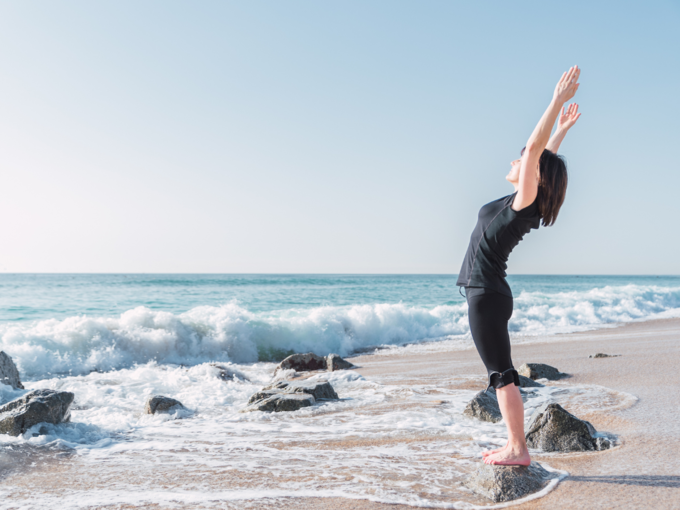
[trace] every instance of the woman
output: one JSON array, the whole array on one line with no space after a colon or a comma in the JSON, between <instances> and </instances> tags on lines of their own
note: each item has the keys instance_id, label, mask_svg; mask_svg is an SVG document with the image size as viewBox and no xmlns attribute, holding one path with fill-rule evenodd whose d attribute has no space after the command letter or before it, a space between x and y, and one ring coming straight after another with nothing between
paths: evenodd
<instances>
[{"instance_id":1,"label":"woman","mask_svg":"<svg viewBox=\"0 0 680 510\"><path fill-rule=\"evenodd\" d=\"M565 197L567 184L567 171L564 161L556 153L567 132L579 118L578 105L572 104L565 110L563 105L573 97L579 87L580 70L576 65L564 73L555 89L552 101L532 133L520 158L511 163L511 170L506 179L515 187L515 193L485 205L481 208L459 276L457 285L465 287L471 333L476 347L488 371L488 387L495 388L501 412L508 430L508 443L501 449L484 452L484 462L488 464L509 465L530 465L530 458L524 436L524 411L519 389L519 376L512 363L510 342L507 326L513 310L512 292L505 278L506 262L511 251L531 229L537 229L542 221L544 226L551 226L555 221ZM559 115L558 127L552 139L549 135Z\"/></svg>"}]
</instances>

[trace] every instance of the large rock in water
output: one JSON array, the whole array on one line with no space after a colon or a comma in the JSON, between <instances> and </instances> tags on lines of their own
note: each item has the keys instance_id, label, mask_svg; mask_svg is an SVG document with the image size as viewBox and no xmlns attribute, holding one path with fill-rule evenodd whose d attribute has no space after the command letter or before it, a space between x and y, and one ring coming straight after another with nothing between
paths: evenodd
<instances>
[{"instance_id":1,"label":"large rock in water","mask_svg":"<svg viewBox=\"0 0 680 510\"><path fill-rule=\"evenodd\" d=\"M465 415L472 418L476 418L485 421L495 423L499 422L502 418L497 399L494 393L490 391L479 391L467 405L464 411Z\"/></svg>"},{"instance_id":2,"label":"large rock in water","mask_svg":"<svg viewBox=\"0 0 680 510\"><path fill-rule=\"evenodd\" d=\"M184 405L180 401L164 396L157 395L149 398L146 403L145 408L145 414L167 413L174 408L184 408Z\"/></svg>"},{"instance_id":3,"label":"large rock in water","mask_svg":"<svg viewBox=\"0 0 680 510\"><path fill-rule=\"evenodd\" d=\"M595 429L589 422L579 419L567 411L558 404L554 403L546 403L534 410L527 428L526 439L528 447L539 449L546 452L565 452L603 450L612 447L609 439L601 437L594 437Z\"/></svg>"},{"instance_id":4,"label":"large rock in water","mask_svg":"<svg viewBox=\"0 0 680 510\"><path fill-rule=\"evenodd\" d=\"M310 352L311 353L295 354L289 356L279 363L276 370L284 370L293 369L297 371L297 372L319 370L327 370L327 363L326 358L322 357Z\"/></svg>"},{"instance_id":5,"label":"large rock in water","mask_svg":"<svg viewBox=\"0 0 680 510\"><path fill-rule=\"evenodd\" d=\"M309 382L311 381L294 381L289 383L284 388L284 393L305 393L313 396L317 400L338 400L339 398L333 387L329 382L325 381Z\"/></svg>"},{"instance_id":6,"label":"large rock in water","mask_svg":"<svg viewBox=\"0 0 680 510\"><path fill-rule=\"evenodd\" d=\"M472 491L488 498L496 503L512 501L543 489L556 475L548 472L536 462L532 462L529 467L521 466L502 466L482 464L465 484Z\"/></svg>"},{"instance_id":7,"label":"large rock in water","mask_svg":"<svg viewBox=\"0 0 680 510\"><path fill-rule=\"evenodd\" d=\"M469 401L464 411L464 415L474 418L489 422L495 423L499 422L502 418L498 402L495 388L490 388L480 392L475 395L471 401ZM534 394L525 391L520 388L520 392L523 402L526 402L528 398L535 396ZM537 386L542 387L543 385L534 382L528 379ZM520 382L525 379L520 376Z\"/></svg>"},{"instance_id":8,"label":"large rock in water","mask_svg":"<svg viewBox=\"0 0 680 510\"><path fill-rule=\"evenodd\" d=\"M528 377L521 375L519 375L520 385L521 388L530 387L544 387L544 385L535 381L532 379Z\"/></svg>"},{"instance_id":9,"label":"large rock in water","mask_svg":"<svg viewBox=\"0 0 680 510\"><path fill-rule=\"evenodd\" d=\"M533 380L544 378L550 380L557 380L567 376L569 374L562 373L557 369L549 365L537 363L524 363L518 370L519 376L524 376Z\"/></svg>"},{"instance_id":10,"label":"large rock in water","mask_svg":"<svg viewBox=\"0 0 680 510\"><path fill-rule=\"evenodd\" d=\"M316 401L313 395L302 393L276 393L266 398L255 402L245 408L242 412L260 411L269 412L278 412L295 411L304 407L308 407L314 405Z\"/></svg>"},{"instance_id":11,"label":"large rock in water","mask_svg":"<svg viewBox=\"0 0 680 510\"><path fill-rule=\"evenodd\" d=\"M313 405L319 400L338 400L338 396L331 384L326 381L278 381L267 386L251 396L248 402L248 406L243 412L255 411L278 412L295 410Z\"/></svg>"},{"instance_id":12,"label":"large rock in water","mask_svg":"<svg viewBox=\"0 0 680 510\"><path fill-rule=\"evenodd\" d=\"M18 370L11 357L4 352L0 350L0 383L8 385L15 389L25 389L21 382Z\"/></svg>"},{"instance_id":13,"label":"large rock in water","mask_svg":"<svg viewBox=\"0 0 680 510\"><path fill-rule=\"evenodd\" d=\"M342 358L337 354L331 353L326 358L328 371L333 371L351 369L355 367L353 364L347 361Z\"/></svg>"},{"instance_id":14,"label":"large rock in water","mask_svg":"<svg viewBox=\"0 0 680 510\"><path fill-rule=\"evenodd\" d=\"M75 398L73 393L45 389L33 391L0 407L0 433L18 436L24 433L30 428L40 423L46 423L57 424L69 421L70 417L70 406Z\"/></svg>"}]
</instances>

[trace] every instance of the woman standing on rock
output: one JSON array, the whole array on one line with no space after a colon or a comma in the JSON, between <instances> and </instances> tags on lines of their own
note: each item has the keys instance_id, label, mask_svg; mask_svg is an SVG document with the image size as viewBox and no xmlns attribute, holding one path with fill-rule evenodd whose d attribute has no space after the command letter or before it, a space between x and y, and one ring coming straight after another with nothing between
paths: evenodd
<instances>
[{"instance_id":1,"label":"woman standing on rock","mask_svg":"<svg viewBox=\"0 0 680 510\"><path fill-rule=\"evenodd\" d=\"M512 161L510 173L505 178L515 187L515 193L486 204L481 208L456 285L465 287L471 333L477 349L488 371L489 387L495 387L500 409L508 430L508 443L501 449L484 452L484 462L488 464L511 465L530 465L530 458L524 437L524 411L519 389L519 376L512 363L508 325L513 309L512 292L505 278L508 257L511 251L531 229L537 229L542 221L544 226L553 225L565 198L567 184L567 172L565 162L556 153L567 132L579 118L578 105L574 104L565 109L563 105L574 96L579 87L580 68L574 66L564 73L555 89L552 101L531 135L519 159ZM552 139L550 133L559 116L558 127Z\"/></svg>"}]
</instances>

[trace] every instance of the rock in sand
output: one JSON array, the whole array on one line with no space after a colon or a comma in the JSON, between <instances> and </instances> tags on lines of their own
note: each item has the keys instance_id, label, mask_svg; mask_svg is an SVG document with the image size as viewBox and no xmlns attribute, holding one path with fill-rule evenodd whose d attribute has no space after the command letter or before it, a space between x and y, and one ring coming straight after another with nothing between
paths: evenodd
<instances>
[{"instance_id":1,"label":"rock in sand","mask_svg":"<svg viewBox=\"0 0 680 510\"><path fill-rule=\"evenodd\" d=\"M25 389L21 382L18 370L11 357L4 352L0 350L0 383L8 385L15 389Z\"/></svg>"},{"instance_id":2,"label":"rock in sand","mask_svg":"<svg viewBox=\"0 0 680 510\"><path fill-rule=\"evenodd\" d=\"M242 412L259 411L274 412L293 411L313 405L320 400L339 400L338 396L331 384L326 381L278 381L267 386L251 396L246 407Z\"/></svg>"},{"instance_id":3,"label":"rock in sand","mask_svg":"<svg viewBox=\"0 0 680 510\"><path fill-rule=\"evenodd\" d=\"M579 419L567 411L558 404L554 403L545 403L534 411L527 426L526 439L528 447L539 449L546 452L565 452L603 450L611 447L612 445L609 439L602 437L593 437L596 433L594 428L589 422Z\"/></svg>"},{"instance_id":4,"label":"rock in sand","mask_svg":"<svg viewBox=\"0 0 680 510\"><path fill-rule=\"evenodd\" d=\"M185 406L177 400L163 396L157 395L149 398L146 403L145 408L145 414L168 413L174 408L182 409Z\"/></svg>"},{"instance_id":5,"label":"rock in sand","mask_svg":"<svg viewBox=\"0 0 680 510\"><path fill-rule=\"evenodd\" d=\"M470 489L474 492L488 498L496 503L506 502L521 498L544 488L556 475L550 473L537 463L533 461L528 467L522 466L501 466L482 464L465 484Z\"/></svg>"},{"instance_id":6,"label":"rock in sand","mask_svg":"<svg viewBox=\"0 0 680 510\"><path fill-rule=\"evenodd\" d=\"M74 394L70 392L57 391L46 389L33 391L0 407L0 434L8 434L14 436L18 436L24 433L30 428L40 423L46 423L57 424L69 421L70 417L70 406L74 399Z\"/></svg>"},{"instance_id":7,"label":"rock in sand","mask_svg":"<svg viewBox=\"0 0 680 510\"><path fill-rule=\"evenodd\" d=\"M519 376L524 376L533 380L540 379L557 380L568 376L568 374L562 373L557 369L549 365L537 363L524 363L518 370Z\"/></svg>"},{"instance_id":8,"label":"rock in sand","mask_svg":"<svg viewBox=\"0 0 680 510\"><path fill-rule=\"evenodd\" d=\"M322 357L310 352L311 353L295 354L289 356L279 363L276 370L284 370L293 369L297 371L297 372L319 370L327 370L326 358Z\"/></svg>"},{"instance_id":9,"label":"rock in sand","mask_svg":"<svg viewBox=\"0 0 680 510\"><path fill-rule=\"evenodd\" d=\"M521 388L532 387L544 387L544 385L535 381L532 379L528 377L521 375L519 375L520 385Z\"/></svg>"},{"instance_id":10,"label":"rock in sand","mask_svg":"<svg viewBox=\"0 0 680 510\"><path fill-rule=\"evenodd\" d=\"M249 406L242 410L242 412L260 411L269 412L282 412L295 411L304 407L308 407L314 405L316 401L313 395L302 393L276 393L266 398L255 402Z\"/></svg>"},{"instance_id":11,"label":"rock in sand","mask_svg":"<svg viewBox=\"0 0 680 510\"><path fill-rule=\"evenodd\" d=\"M327 363L327 370L330 371L345 370L355 368L353 364L347 361L342 358L337 354L330 354L326 357Z\"/></svg>"},{"instance_id":12,"label":"rock in sand","mask_svg":"<svg viewBox=\"0 0 680 510\"><path fill-rule=\"evenodd\" d=\"M597 353L594 355L590 355L589 358L605 358L614 357L618 357L621 355L611 355L603 353Z\"/></svg>"},{"instance_id":13,"label":"rock in sand","mask_svg":"<svg viewBox=\"0 0 680 510\"><path fill-rule=\"evenodd\" d=\"M476 418L485 421L495 423L499 422L502 418L497 399L494 393L490 391L479 391L467 405L464 411L465 415L472 418Z\"/></svg>"}]
</instances>

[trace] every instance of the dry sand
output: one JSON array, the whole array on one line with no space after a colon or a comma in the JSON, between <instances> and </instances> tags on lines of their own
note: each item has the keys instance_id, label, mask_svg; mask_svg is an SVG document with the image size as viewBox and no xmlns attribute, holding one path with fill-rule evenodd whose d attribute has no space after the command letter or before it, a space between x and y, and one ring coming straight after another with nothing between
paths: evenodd
<instances>
[{"instance_id":1,"label":"dry sand","mask_svg":"<svg viewBox=\"0 0 680 510\"><path fill-rule=\"evenodd\" d=\"M544 498L513 507L524 509L569 509L573 508L662 509L680 508L680 420L678 390L680 386L680 319L667 319L633 324L591 332L546 338L531 344L519 344L512 349L516 367L525 362L548 363L573 376L568 382L578 384L595 384L636 396L639 401L614 411L579 416L591 421L597 429L618 434L622 445L610 451L563 455L543 455L536 458L571 474ZM449 374L477 376L485 372L475 350L417 354L367 355L351 359L365 377L395 383L437 381ZM35 488L55 495L73 490L95 490L107 486L105 477L91 476L74 457L67 455L57 458L35 451L31 469L0 471L0 490L5 483L26 494L13 502L30 506L30 494ZM364 500L308 498L290 498L282 501L244 501L225 503L220 508L251 508L391 510L411 508L400 505L387 505ZM153 479L155 485L179 490L192 483L190 479ZM232 484L237 480L232 473L203 473L212 481ZM622 355L619 357L594 359L587 357L598 352ZM97 508L161 508L155 505L136 506L111 505ZM151 480L140 475L140 483L148 484ZM472 377L472 384L479 385L482 379ZM153 476L163 478L163 468Z\"/></svg>"}]
</instances>

